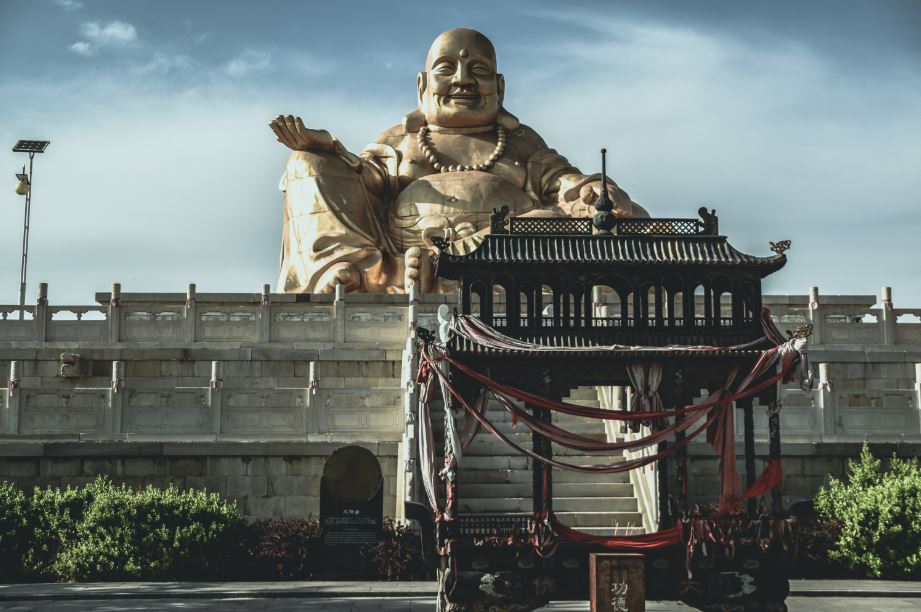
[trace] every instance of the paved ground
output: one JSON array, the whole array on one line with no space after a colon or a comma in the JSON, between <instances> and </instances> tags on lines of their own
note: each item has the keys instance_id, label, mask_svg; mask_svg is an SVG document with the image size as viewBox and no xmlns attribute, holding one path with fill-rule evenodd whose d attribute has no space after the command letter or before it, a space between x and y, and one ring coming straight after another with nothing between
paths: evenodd
<instances>
[{"instance_id":1,"label":"paved ground","mask_svg":"<svg viewBox=\"0 0 921 612\"><path fill-rule=\"evenodd\" d=\"M363 612L434 611L435 582L401 583L347 582L278 582L274 583L111 583L0 585L0 612L152 612L156 611L223 612L265 612L326 611ZM795 581L790 584L794 594L787 601L790 612L834 612L859 609L863 612L898 612L921 609L921 583L886 581ZM691 612L692 608L676 602L647 602L648 612ZM588 603L560 603L543 608L549 612L588 611Z\"/></svg>"},{"instance_id":2,"label":"paved ground","mask_svg":"<svg viewBox=\"0 0 921 612\"><path fill-rule=\"evenodd\" d=\"M0 601L0 609L4 612L123 612L162 612L166 611L187 612L291 612L314 611L373 612L423 611L430 612L434 610L434 599L417 597L371 598L298 598L280 598L169 599L149 599L61 601L34 601L24 602ZM793 597L787 600L790 612L833 612L859 610L863 612L904 612L921 610L921 601L916 598L876 597ZM647 612L691 612L695 609L675 602L647 602ZM588 604L558 603L542 609L548 612L572 612L589 610Z\"/></svg>"}]
</instances>

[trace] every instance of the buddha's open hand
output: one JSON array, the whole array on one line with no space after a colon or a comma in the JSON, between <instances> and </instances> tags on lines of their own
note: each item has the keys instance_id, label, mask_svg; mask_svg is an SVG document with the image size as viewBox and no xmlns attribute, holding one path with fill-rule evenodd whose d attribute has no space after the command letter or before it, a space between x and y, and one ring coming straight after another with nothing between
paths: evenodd
<instances>
[{"instance_id":1,"label":"buddha's open hand","mask_svg":"<svg viewBox=\"0 0 921 612\"><path fill-rule=\"evenodd\" d=\"M607 184L607 193L614 206L612 213L615 217L632 217L634 214L632 203L628 195L615 184L609 180ZM585 205L592 207L596 204L601 195L602 184L600 180L585 184L580 190L580 198Z\"/></svg>"},{"instance_id":2,"label":"buddha's open hand","mask_svg":"<svg viewBox=\"0 0 921 612\"><path fill-rule=\"evenodd\" d=\"M301 118L290 115L285 116L279 115L269 125L277 137L278 141L295 151L333 151L334 143L332 136L325 130L317 130L306 128Z\"/></svg>"}]
</instances>

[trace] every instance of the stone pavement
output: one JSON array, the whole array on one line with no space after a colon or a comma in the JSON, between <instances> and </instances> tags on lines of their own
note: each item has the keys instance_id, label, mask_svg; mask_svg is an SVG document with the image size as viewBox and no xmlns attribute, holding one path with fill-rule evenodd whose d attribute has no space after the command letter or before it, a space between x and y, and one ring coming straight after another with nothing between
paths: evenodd
<instances>
[{"instance_id":1,"label":"stone pavement","mask_svg":"<svg viewBox=\"0 0 921 612\"><path fill-rule=\"evenodd\" d=\"M111 599L70 601L54 600L32 601L0 601L0 610L7 612L158 612L166 610L179 610L191 612L295 612L309 611L378 612L434 612L434 597L396 597L380 598L358 597L326 598L261 598L239 597L235 598L169 599ZM838 612L859 609L863 612L902 612L917 611L921 605L917 598L827 596L823 597L792 597L787 600L789 612ZM676 602L647 602L647 612L691 612L695 609ZM553 603L542 610L546 612L585 612L590 609L587 603Z\"/></svg>"},{"instance_id":2,"label":"stone pavement","mask_svg":"<svg viewBox=\"0 0 921 612\"><path fill-rule=\"evenodd\" d=\"M264 611L280 612L332 610L350 612L430 611L434 609L435 582L314 582L225 583L112 583L0 585L0 610L7 612L113 612L117 611L146 612L165 610L187 610L191 612L213 612ZM786 601L791 612L834 612L859 608L863 611L897 612L921 609L921 582L802 580L792 582L793 595ZM649 612L688 612L694 609L677 602L646 602ZM556 602L543 609L549 612L588 611L586 602Z\"/></svg>"}]
</instances>

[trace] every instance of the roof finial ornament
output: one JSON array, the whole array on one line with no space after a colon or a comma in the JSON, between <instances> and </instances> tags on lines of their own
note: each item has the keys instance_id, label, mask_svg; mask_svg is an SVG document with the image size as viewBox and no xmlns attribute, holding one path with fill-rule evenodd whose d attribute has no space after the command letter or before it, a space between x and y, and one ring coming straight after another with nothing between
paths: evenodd
<instances>
[{"instance_id":1,"label":"roof finial ornament","mask_svg":"<svg viewBox=\"0 0 921 612\"><path fill-rule=\"evenodd\" d=\"M770 249L779 255L783 255L786 250L790 249L792 244L791 240L782 240L776 243L774 242L769 242Z\"/></svg>"},{"instance_id":2,"label":"roof finial ornament","mask_svg":"<svg viewBox=\"0 0 921 612\"><path fill-rule=\"evenodd\" d=\"M700 207L698 213L702 220L703 228L703 233L709 235L719 235L719 230L718 218L715 209L711 209L708 213L707 207Z\"/></svg>"},{"instance_id":3,"label":"roof finial ornament","mask_svg":"<svg viewBox=\"0 0 921 612\"><path fill-rule=\"evenodd\" d=\"M598 234L607 235L612 235L611 231L616 224L616 219L612 212L614 205L608 194L607 188L606 165L606 148L601 148L602 174L602 178L601 193L595 205L597 212L593 216L592 220Z\"/></svg>"},{"instance_id":4,"label":"roof finial ornament","mask_svg":"<svg viewBox=\"0 0 921 612\"><path fill-rule=\"evenodd\" d=\"M495 234L507 234L509 230L505 228L509 224L508 220L508 216L510 212L510 208L506 205L502 205L499 209L493 208L493 212L490 216L490 233Z\"/></svg>"}]
</instances>

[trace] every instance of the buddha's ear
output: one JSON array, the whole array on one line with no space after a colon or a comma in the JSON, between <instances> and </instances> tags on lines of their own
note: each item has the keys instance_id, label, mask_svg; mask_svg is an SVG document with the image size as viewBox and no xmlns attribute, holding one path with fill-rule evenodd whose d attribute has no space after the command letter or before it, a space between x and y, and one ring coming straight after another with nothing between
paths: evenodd
<instances>
[{"instance_id":1,"label":"buddha's ear","mask_svg":"<svg viewBox=\"0 0 921 612\"><path fill-rule=\"evenodd\" d=\"M426 123L426 119L420 107L418 107L403 117L402 126L406 133L417 133Z\"/></svg>"},{"instance_id":2,"label":"buddha's ear","mask_svg":"<svg viewBox=\"0 0 921 612\"><path fill-rule=\"evenodd\" d=\"M422 97L427 87L427 72L422 71L417 74L417 98L420 106L422 102Z\"/></svg>"},{"instance_id":3,"label":"buddha's ear","mask_svg":"<svg viewBox=\"0 0 921 612\"><path fill-rule=\"evenodd\" d=\"M505 84L504 75L501 74L497 74L497 87L498 99L500 106L504 100Z\"/></svg>"},{"instance_id":4,"label":"buddha's ear","mask_svg":"<svg viewBox=\"0 0 921 612\"><path fill-rule=\"evenodd\" d=\"M518 129L520 126L520 122L518 118L507 111L504 107L500 106L496 121L502 127L509 131Z\"/></svg>"}]
</instances>

